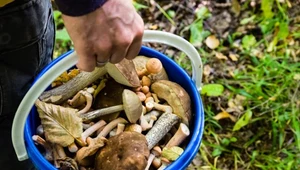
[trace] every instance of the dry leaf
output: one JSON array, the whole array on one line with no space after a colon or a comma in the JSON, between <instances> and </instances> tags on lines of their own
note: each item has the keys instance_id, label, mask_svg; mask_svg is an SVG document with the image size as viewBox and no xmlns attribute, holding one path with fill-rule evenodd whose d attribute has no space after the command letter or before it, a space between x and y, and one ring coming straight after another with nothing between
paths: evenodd
<instances>
[{"instance_id":1,"label":"dry leaf","mask_svg":"<svg viewBox=\"0 0 300 170\"><path fill-rule=\"evenodd\" d=\"M219 59L223 59L228 60L228 58L223 54L219 52L216 52L216 57Z\"/></svg>"},{"instance_id":2,"label":"dry leaf","mask_svg":"<svg viewBox=\"0 0 300 170\"><path fill-rule=\"evenodd\" d=\"M205 41L206 45L211 49L215 49L216 48L220 45L220 41L213 35L211 35L207 37Z\"/></svg>"},{"instance_id":3,"label":"dry leaf","mask_svg":"<svg viewBox=\"0 0 300 170\"><path fill-rule=\"evenodd\" d=\"M67 108L57 105L46 103L39 100L37 100L35 104L37 108L37 110L41 119L41 123L43 127L45 134L45 136L46 140L52 143L60 144L61 146L65 147L73 143L75 138L80 138L83 130L82 125L82 120L77 114L78 110L76 109L71 108Z\"/></svg>"},{"instance_id":4,"label":"dry leaf","mask_svg":"<svg viewBox=\"0 0 300 170\"><path fill-rule=\"evenodd\" d=\"M230 59L234 61L238 61L238 56L236 54L230 53L229 55Z\"/></svg>"},{"instance_id":5,"label":"dry leaf","mask_svg":"<svg viewBox=\"0 0 300 170\"><path fill-rule=\"evenodd\" d=\"M218 113L217 115L213 117L215 120L221 120L222 119L229 118L234 122L236 122L236 117L230 114L223 109L221 107L222 111L223 112Z\"/></svg>"}]
</instances>

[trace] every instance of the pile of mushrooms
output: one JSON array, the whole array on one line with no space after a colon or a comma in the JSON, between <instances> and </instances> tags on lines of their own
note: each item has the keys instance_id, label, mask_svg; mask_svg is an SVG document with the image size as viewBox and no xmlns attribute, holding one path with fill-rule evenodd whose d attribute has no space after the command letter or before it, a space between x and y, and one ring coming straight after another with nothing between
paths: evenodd
<instances>
[{"instance_id":1,"label":"pile of mushrooms","mask_svg":"<svg viewBox=\"0 0 300 170\"><path fill-rule=\"evenodd\" d=\"M132 60L125 59L117 64L108 63L103 67L97 68L92 72L83 72L76 69L69 71L77 74L69 78L66 72L53 82L56 86L40 95L36 102L37 109L41 122L32 138L37 145L41 146L44 157L58 169L87 169L102 170L112 169L116 170L131 169L141 170L156 169L161 170L165 168L182 154L190 134L189 128L191 117L191 103L189 94L178 84L169 80L166 72L159 59L142 56L138 56ZM69 81L60 81L62 76Z\"/></svg>"}]
</instances>

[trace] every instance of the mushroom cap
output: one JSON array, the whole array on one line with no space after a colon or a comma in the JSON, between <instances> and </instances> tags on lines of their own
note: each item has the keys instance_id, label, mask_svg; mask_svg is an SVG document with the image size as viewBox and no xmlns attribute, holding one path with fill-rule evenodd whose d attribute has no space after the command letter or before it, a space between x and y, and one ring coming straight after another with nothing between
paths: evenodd
<instances>
[{"instance_id":1,"label":"mushroom cap","mask_svg":"<svg viewBox=\"0 0 300 170\"><path fill-rule=\"evenodd\" d=\"M159 97L157 98L163 99L172 107L173 111L173 113L180 117L183 123L185 123L188 127L191 116L191 100L189 94L178 84L174 82L167 80L158 80L151 85L151 91L152 91Z\"/></svg>"},{"instance_id":2,"label":"mushroom cap","mask_svg":"<svg viewBox=\"0 0 300 170\"><path fill-rule=\"evenodd\" d=\"M136 93L130 90L126 89L124 89L122 95L123 103L123 107L126 115L130 123L136 123L137 121L140 117L143 109L142 104L139 98Z\"/></svg>"},{"instance_id":3,"label":"mushroom cap","mask_svg":"<svg viewBox=\"0 0 300 170\"><path fill-rule=\"evenodd\" d=\"M144 56L138 56L136 57L132 60L135 66L135 68L138 72L146 68L146 65L147 61L151 58ZM156 74L148 75L148 77L154 81L159 80L163 80L161 79L168 80L168 76L164 68L162 67L161 71L160 72Z\"/></svg>"},{"instance_id":4,"label":"mushroom cap","mask_svg":"<svg viewBox=\"0 0 300 170\"><path fill-rule=\"evenodd\" d=\"M105 146L97 153L95 163L95 170L123 170L127 169L134 170L144 170L147 165L147 161L150 154L150 152L148 148L146 139L144 135L137 132L126 131L110 138L109 138Z\"/></svg>"},{"instance_id":5,"label":"mushroom cap","mask_svg":"<svg viewBox=\"0 0 300 170\"><path fill-rule=\"evenodd\" d=\"M139 87L140 85L140 81L136 71L135 66L132 60L128 60L124 58L122 61L116 64L108 63L105 66L106 69L108 73L111 77L115 79L115 81L121 84L131 87Z\"/></svg>"}]
</instances>

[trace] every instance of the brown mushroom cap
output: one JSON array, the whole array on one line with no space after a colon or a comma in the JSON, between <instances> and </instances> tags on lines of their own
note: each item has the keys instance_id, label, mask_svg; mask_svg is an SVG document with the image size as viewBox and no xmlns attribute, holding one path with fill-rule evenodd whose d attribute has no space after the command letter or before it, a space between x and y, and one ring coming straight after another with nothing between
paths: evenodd
<instances>
[{"instance_id":1,"label":"brown mushroom cap","mask_svg":"<svg viewBox=\"0 0 300 170\"><path fill-rule=\"evenodd\" d=\"M105 66L106 69L108 73L111 77L115 79L115 81L121 84L131 87L139 87L140 85L140 81L137 74L135 67L135 66L132 60L128 60L124 58L122 61L116 64L108 63Z\"/></svg>"},{"instance_id":2,"label":"brown mushroom cap","mask_svg":"<svg viewBox=\"0 0 300 170\"><path fill-rule=\"evenodd\" d=\"M95 170L124 170L128 169L133 170L144 170L147 165L147 161L150 154L145 136L137 132L126 131L119 134L108 139L106 144L97 154L95 162Z\"/></svg>"},{"instance_id":3,"label":"brown mushroom cap","mask_svg":"<svg viewBox=\"0 0 300 170\"><path fill-rule=\"evenodd\" d=\"M142 104L139 98L136 93L130 90L126 89L124 89L122 95L123 103L123 107L126 115L129 121L129 122L134 123L139 119L142 113L143 107L142 109Z\"/></svg>"},{"instance_id":4,"label":"brown mushroom cap","mask_svg":"<svg viewBox=\"0 0 300 170\"><path fill-rule=\"evenodd\" d=\"M157 93L158 98L164 99L172 108L173 109L173 113L180 117L183 120L181 121L187 125L188 125L191 118L191 100L189 94L178 84L174 82L167 80L158 80L151 85L151 91L153 91L156 95Z\"/></svg>"}]
</instances>

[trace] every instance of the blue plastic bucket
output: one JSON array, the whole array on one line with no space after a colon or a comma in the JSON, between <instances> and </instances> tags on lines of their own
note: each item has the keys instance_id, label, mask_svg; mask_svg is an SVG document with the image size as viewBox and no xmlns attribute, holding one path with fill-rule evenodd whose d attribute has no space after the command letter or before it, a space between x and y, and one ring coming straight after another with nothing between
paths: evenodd
<instances>
[{"instance_id":1,"label":"blue plastic bucket","mask_svg":"<svg viewBox=\"0 0 300 170\"><path fill-rule=\"evenodd\" d=\"M200 57L196 51L188 42L177 36L158 31L147 31L145 35L146 42L159 42L171 45L183 51L189 48L189 51L185 51L192 61L193 71L193 79L175 62L165 55L155 50L148 47L142 46L139 55L143 55L149 57L154 57L160 59L168 75L170 80L180 84L187 92L191 97L192 117L190 126L191 134L188 139L188 143L184 151L180 157L166 168L166 170L178 170L187 168L188 166L196 155L200 146L202 138L204 126L204 113L203 106L199 92L202 72L198 70L202 69L202 65ZM57 169L42 156L42 148L35 145L32 139L32 135L35 135L37 126L40 125L40 120L34 104L33 104L35 100L33 96L40 95L35 93L37 91L39 83L46 73L51 72L55 66L65 62L67 58L71 58L73 51L69 51L54 60L46 67L42 71L35 80L33 86L24 97L16 113L16 114L12 129L12 138L15 150L19 160L24 160L28 158L31 160L37 169L46 170L53 170ZM45 88L51 84L39 86ZM24 127L24 136L20 131ZM54 70L58 72L63 70ZM168 38L168 42L164 40ZM195 77L197 73L199 77ZM194 58L194 62L192 58ZM198 73L194 71L198 71ZM48 79L49 74L47 76Z\"/></svg>"}]
</instances>

